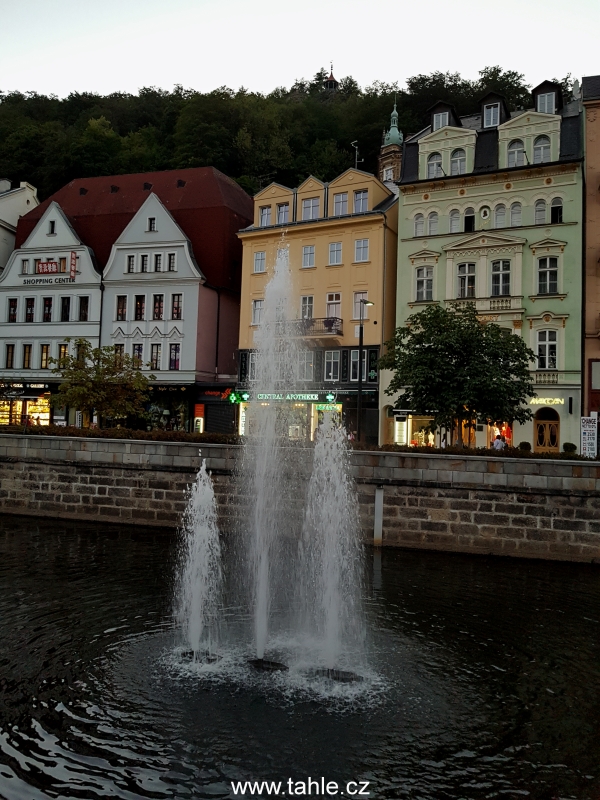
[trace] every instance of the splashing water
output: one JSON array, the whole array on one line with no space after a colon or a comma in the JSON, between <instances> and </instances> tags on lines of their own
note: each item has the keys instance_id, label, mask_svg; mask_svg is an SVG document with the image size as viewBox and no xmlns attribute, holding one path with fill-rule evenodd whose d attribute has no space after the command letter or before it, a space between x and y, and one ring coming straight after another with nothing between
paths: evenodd
<instances>
[{"instance_id":1,"label":"splashing water","mask_svg":"<svg viewBox=\"0 0 600 800\"><path fill-rule=\"evenodd\" d=\"M178 596L177 616L187 644L192 651L195 660L204 652L213 653L218 641L218 619L221 603L222 579L221 550L218 531L215 496L210 476L206 470L205 462L203 462L191 491L183 520L182 568Z\"/></svg>"}]
</instances>

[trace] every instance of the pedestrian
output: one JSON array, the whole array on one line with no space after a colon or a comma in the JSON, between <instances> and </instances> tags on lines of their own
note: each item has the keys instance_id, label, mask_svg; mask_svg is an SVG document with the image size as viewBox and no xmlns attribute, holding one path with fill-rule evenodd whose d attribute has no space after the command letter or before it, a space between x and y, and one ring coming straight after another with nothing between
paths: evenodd
<instances>
[{"instance_id":1,"label":"pedestrian","mask_svg":"<svg viewBox=\"0 0 600 800\"><path fill-rule=\"evenodd\" d=\"M495 439L493 443L493 449L500 451L504 449L506 445L506 444L502 439L502 437L498 434L495 438Z\"/></svg>"}]
</instances>

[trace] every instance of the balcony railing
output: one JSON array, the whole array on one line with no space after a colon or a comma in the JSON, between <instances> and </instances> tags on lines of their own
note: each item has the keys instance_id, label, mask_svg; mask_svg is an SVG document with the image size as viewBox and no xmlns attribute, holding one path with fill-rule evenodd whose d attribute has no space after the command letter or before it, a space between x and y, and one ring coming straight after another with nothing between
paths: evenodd
<instances>
[{"instance_id":1,"label":"balcony railing","mask_svg":"<svg viewBox=\"0 0 600 800\"><path fill-rule=\"evenodd\" d=\"M329 317L327 318L311 318L295 320L279 323L281 330L281 335L296 336L302 337L311 336L343 336L343 319L335 317Z\"/></svg>"},{"instance_id":2,"label":"balcony railing","mask_svg":"<svg viewBox=\"0 0 600 800\"><path fill-rule=\"evenodd\" d=\"M522 307L523 296L496 296L484 298L464 298L450 299L445 302L450 305L461 308L471 304L475 306L477 312L492 312L512 310L520 310Z\"/></svg>"}]
</instances>

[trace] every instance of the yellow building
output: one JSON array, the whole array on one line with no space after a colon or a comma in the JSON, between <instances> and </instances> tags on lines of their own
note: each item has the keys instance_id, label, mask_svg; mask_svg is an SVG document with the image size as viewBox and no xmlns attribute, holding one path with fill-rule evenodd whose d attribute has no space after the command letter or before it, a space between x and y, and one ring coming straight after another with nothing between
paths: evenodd
<instances>
[{"instance_id":1,"label":"yellow building","mask_svg":"<svg viewBox=\"0 0 600 800\"><path fill-rule=\"evenodd\" d=\"M273 183L255 195L254 224L239 233L243 246L240 336L239 386L252 394L261 392L253 380L252 358L255 331L260 323L266 285L271 275L282 238L289 251L297 318L301 322L302 342L294 398L298 406L298 438L312 438L322 410L332 407L342 411L349 431L356 431L359 376L359 334L361 310L363 315L362 396L361 427L363 442L375 444L387 438L387 420L379 418L379 373L377 366L383 343L392 337L395 323L397 228L397 195L373 175L356 169L350 169L328 184L310 176L295 190ZM281 387L284 398L289 387ZM242 429L245 415L241 408Z\"/></svg>"}]
</instances>

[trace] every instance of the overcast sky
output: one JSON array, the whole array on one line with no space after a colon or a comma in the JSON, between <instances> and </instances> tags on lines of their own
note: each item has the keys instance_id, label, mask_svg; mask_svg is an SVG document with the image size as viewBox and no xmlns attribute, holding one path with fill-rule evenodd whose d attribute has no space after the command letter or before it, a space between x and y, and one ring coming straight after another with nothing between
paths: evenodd
<instances>
[{"instance_id":1,"label":"overcast sky","mask_svg":"<svg viewBox=\"0 0 600 800\"><path fill-rule=\"evenodd\" d=\"M222 85L266 92L278 86L290 86L296 78L309 77L332 60L336 78L351 74L362 87L378 80L403 84L407 77L436 70L460 72L464 77L475 78L482 67L495 64L522 72L533 86L546 78L600 74L600 0L464 0L460 2L444 0L304 0L296 4L285 0L26 0L0 0L0 91L20 90L67 96L71 91L134 92L145 85L171 89L176 84L205 92Z\"/></svg>"}]
</instances>

